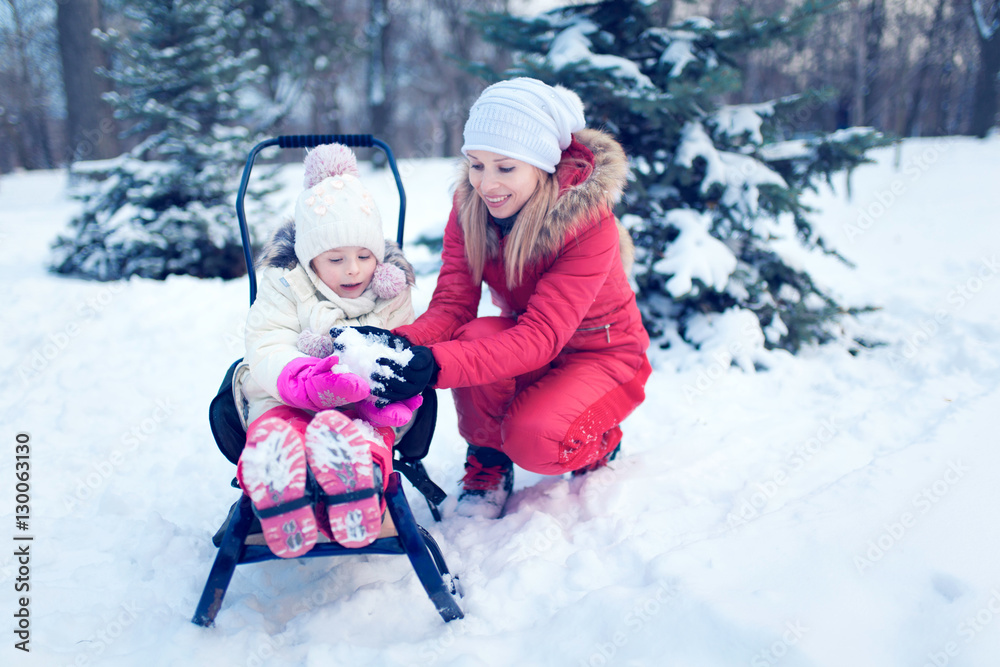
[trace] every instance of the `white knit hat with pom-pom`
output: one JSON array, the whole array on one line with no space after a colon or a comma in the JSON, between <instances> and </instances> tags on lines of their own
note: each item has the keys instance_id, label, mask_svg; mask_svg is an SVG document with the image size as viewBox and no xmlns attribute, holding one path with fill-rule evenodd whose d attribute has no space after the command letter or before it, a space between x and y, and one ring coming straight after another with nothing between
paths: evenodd
<instances>
[{"instance_id":1,"label":"white knit hat with pom-pom","mask_svg":"<svg viewBox=\"0 0 1000 667\"><path fill-rule=\"evenodd\" d=\"M315 147L305 158L305 190L297 199L294 216L295 228L295 252L299 261L314 278L310 263L316 256L337 247L357 246L370 250L381 265L385 255L385 239L380 214L371 195L361 184L355 155L349 148L340 144L328 144Z\"/></svg>"}]
</instances>

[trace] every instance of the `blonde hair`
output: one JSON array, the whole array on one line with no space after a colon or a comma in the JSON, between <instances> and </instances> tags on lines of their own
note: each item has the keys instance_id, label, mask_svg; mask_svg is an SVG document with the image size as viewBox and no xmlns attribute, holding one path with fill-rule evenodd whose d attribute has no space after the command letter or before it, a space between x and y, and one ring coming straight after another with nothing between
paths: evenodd
<instances>
[{"instance_id":1,"label":"blonde hair","mask_svg":"<svg viewBox=\"0 0 1000 667\"><path fill-rule=\"evenodd\" d=\"M536 255L538 243L549 214L555 205L559 195L559 183L555 174L550 174L532 165L527 165L538 173L539 179L534 192L518 213L515 224L509 233L504 251L505 279L510 288L522 282L527 264ZM486 261L496 256L500 245L489 228L489 214L486 204L473 189L462 203L458 213L465 237L465 252L474 283L481 282Z\"/></svg>"}]
</instances>

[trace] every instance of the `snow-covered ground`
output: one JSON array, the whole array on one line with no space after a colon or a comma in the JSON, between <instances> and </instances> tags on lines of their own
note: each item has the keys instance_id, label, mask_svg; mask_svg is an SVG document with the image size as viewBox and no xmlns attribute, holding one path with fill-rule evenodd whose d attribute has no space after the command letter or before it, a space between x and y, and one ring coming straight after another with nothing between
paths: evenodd
<instances>
[{"instance_id":1,"label":"snow-covered ground","mask_svg":"<svg viewBox=\"0 0 1000 667\"><path fill-rule=\"evenodd\" d=\"M750 374L684 348L655 352L647 402L625 423L624 455L610 468L574 481L519 473L507 515L494 521L453 516L435 525L417 493L407 490L418 519L433 533L465 587L465 620L442 624L405 558L383 556L266 563L238 568L214 629L189 623L215 553L210 538L237 494L229 485L234 469L216 450L207 422L207 407L229 362L242 354L241 328L247 305L247 283L182 278L103 284L54 277L43 270L48 245L79 205L67 199L62 172L21 173L0 178L0 276L5 292L0 347L3 456L0 460L0 537L9 541L0 558L3 665L602 665L900 667L982 666L1000 664L1000 450L997 433L1000 402L1000 138L909 140L898 157L891 148L874 153L880 162L855 172L848 201L843 180L814 198L817 224L857 269L817 257L811 270L848 304L876 304L882 309L847 324L887 344L854 356L835 346L768 355L769 371ZM408 238L443 227L453 169L449 160L402 163L409 199ZM450 492L457 486L464 450L446 394L427 468ZM15 528L16 434L30 435L30 518L27 532ZM30 655L15 649L19 597L30 597ZM414 300L425 308L435 279L423 276ZM383 178L366 175L381 202L392 192ZM30 543L27 577L13 551ZM428 260L423 249L412 248L417 263Z\"/></svg>"}]
</instances>

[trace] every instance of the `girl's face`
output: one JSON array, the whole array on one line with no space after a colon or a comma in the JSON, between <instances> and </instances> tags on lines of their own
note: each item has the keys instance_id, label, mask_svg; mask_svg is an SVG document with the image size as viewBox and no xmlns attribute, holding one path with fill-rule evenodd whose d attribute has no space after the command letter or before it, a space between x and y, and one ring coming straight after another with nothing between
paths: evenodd
<instances>
[{"instance_id":1,"label":"girl's face","mask_svg":"<svg viewBox=\"0 0 1000 667\"><path fill-rule=\"evenodd\" d=\"M375 256L366 247L346 246L328 250L314 258L311 263L312 268L322 282L342 298L358 298L370 284L377 264Z\"/></svg>"},{"instance_id":2,"label":"girl's face","mask_svg":"<svg viewBox=\"0 0 1000 667\"><path fill-rule=\"evenodd\" d=\"M470 165L469 182L483 200L494 218L508 218L518 213L534 193L541 179L541 170L525 162L488 151L476 150L467 153Z\"/></svg>"}]
</instances>

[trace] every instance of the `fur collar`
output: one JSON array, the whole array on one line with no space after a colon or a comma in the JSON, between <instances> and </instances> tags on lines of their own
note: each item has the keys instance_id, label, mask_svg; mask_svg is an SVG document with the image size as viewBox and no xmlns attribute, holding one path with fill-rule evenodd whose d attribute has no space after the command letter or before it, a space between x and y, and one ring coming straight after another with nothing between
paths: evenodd
<instances>
[{"instance_id":1,"label":"fur collar","mask_svg":"<svg viewBox=\"0 0 1000 667\"><path fill-rule=\"evenodd\" d=\"M258 270L270 267L293 269L298 265L298 260L294 250L295 234L294 220L289 219L279 226L265 244L260 255L257 259L256 266ZM395 242L387 239L385 243L385 262L396 266L403 270L406 276L407 284L411 285L415 284L415 276L413 268L403 255L402 251Z\"/></svg>"},{"instance_id":2,"label":"fur collar","mask_svg":"<svg viewBox=\"0 0 1000 667\"><path fill-rule=\"evenodd\" d=\"M556 170L562 191L532 254L534 260L558 251L564 245L566 237L588 223L601 207L610 209L620 201L629 176L628 160L621 146L610 134L594 129L584 129L574 134L574 141L564 154L592 164L592 170L565 164ZM457 203L460 211L462 203L476 194L468 180L469 164L463 160L456 188ZM620 243L624 263L630 264L634 252L629 234L619 223ZM489 256L496 256L499 250L499 237L494 233L490 238Z\"/></svg>"}]
</instances>

